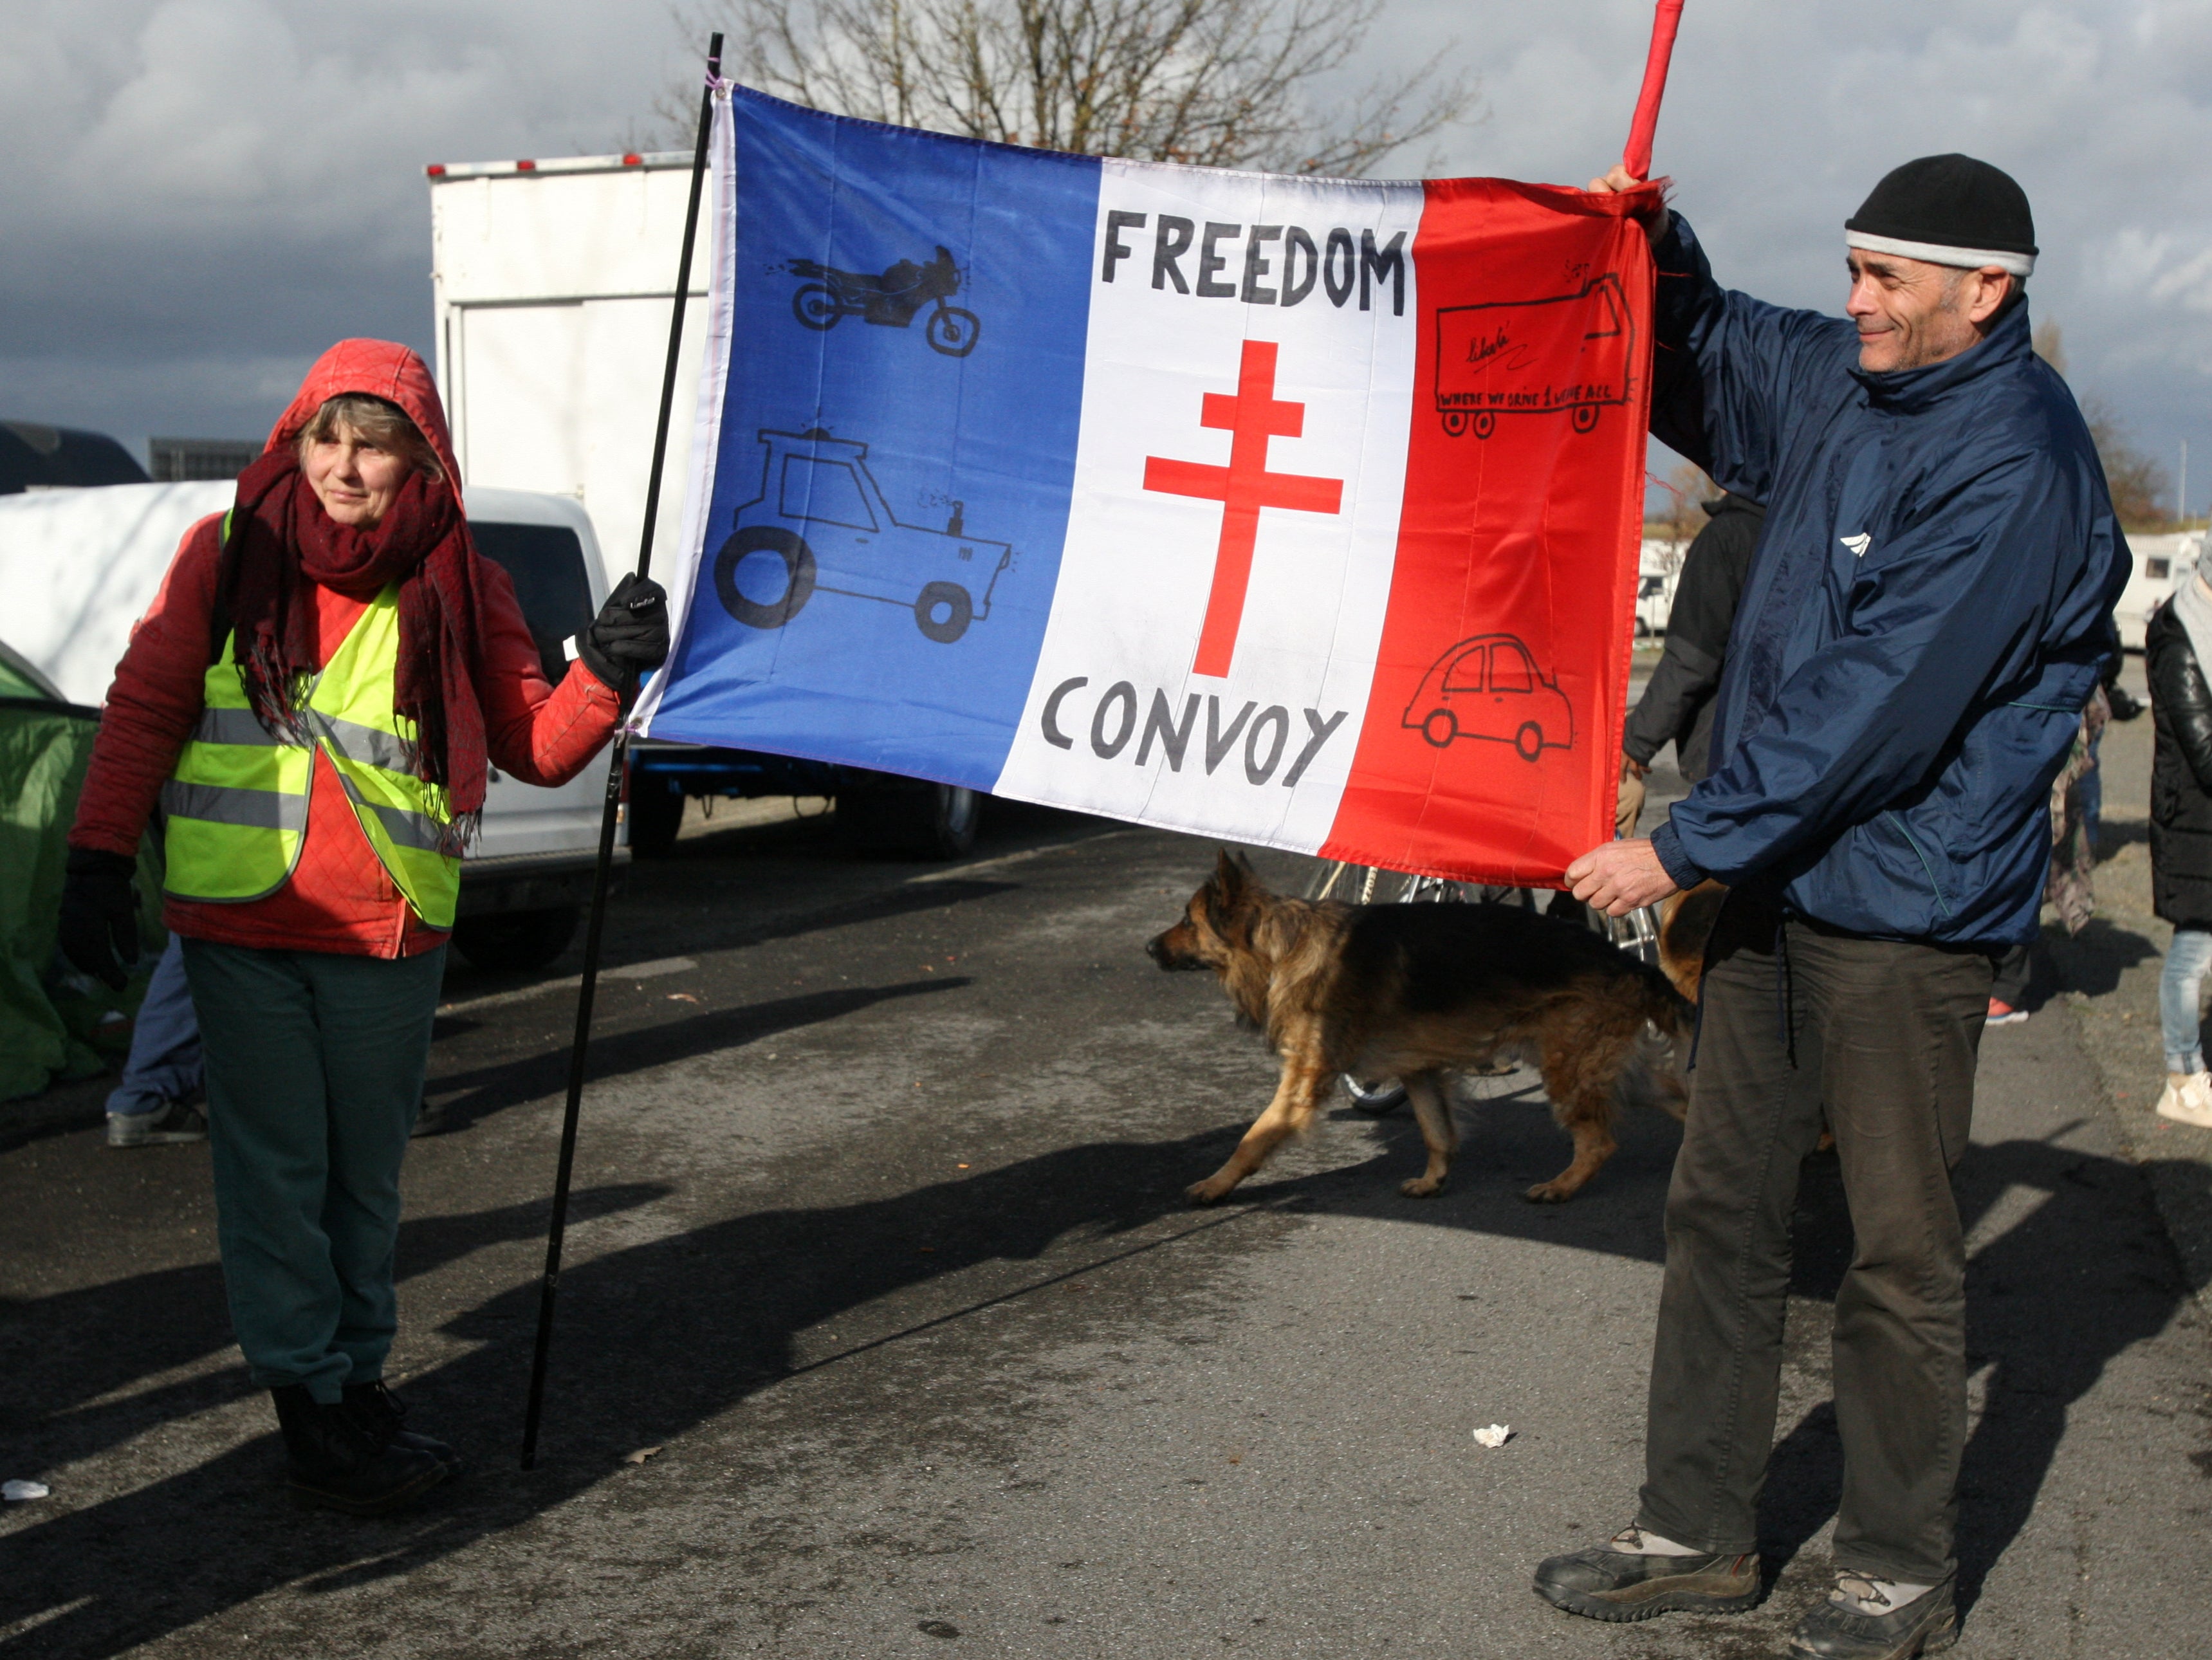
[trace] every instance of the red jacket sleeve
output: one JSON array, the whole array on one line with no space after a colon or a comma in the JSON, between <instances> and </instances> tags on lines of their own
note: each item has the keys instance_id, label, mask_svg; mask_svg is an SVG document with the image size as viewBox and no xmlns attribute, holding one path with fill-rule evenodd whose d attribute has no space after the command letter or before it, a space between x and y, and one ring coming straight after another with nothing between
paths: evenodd
<instances>
[{"instance_id":1,"label":"red jacket sleeve","mask_svg":"<svg viewBox=\"0 0 2212 1660\"><path fill-rule=\"evenodd\" d=\"M104 702L102 716L68 843L134 856L157 800L202 712L210 622L220 551L220 515L210 515L188 530L151 606L135 626Z\"/></svg>"},{"instance_id":2,"label":"red jacket sleeve","mask_svg":"<svg viewBox=\"0 0 2212 1660\"><path fill-rule=\"evenodd\" d=\"M514 594L511 578L504 569L487 559L483 570L479 696L484 716L488 751L494 766L527 784L554 787L574 777L611 737L621 718L617 696L579 660L572 663L557 689L547 684L538 648Z\"/></svg>"}]
</instances>

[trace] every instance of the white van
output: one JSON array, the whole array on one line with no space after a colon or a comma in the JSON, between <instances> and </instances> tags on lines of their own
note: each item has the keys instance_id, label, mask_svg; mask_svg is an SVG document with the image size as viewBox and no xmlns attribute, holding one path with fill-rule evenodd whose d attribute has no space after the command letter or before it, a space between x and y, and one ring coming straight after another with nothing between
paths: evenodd
<instances>
[{"instance_id":1,"label":"white van","mask_svg":"<svg viewBox=\"0 0 2212 1660\"><path fill-rule=\"evenodd\" d=\"M2146 625L2150 616L2195 569L2207 536L2203 532L2134 535L2127 538L2133 560L2130 580L2114 609L2123 648L2140 652L2144 645Z\"/></svg>"},{"instance_id":2,"label":"white van","mask_svg":"<svg viewBox=\"0 0 2212 1660\"><path fill-rule=\"evenodd\" d=\"M185 532L198 520L228 509L236 487L227 482L120 485L0 496L0 637L79 705L100 706L134 623L149 605ZM522 969L541 966L565 949L589 896L605 794L605 761L595 762L567 785L547 790L493 774L479 840L465 862L454 945L480 968ZM567 673L564 642L592 622L608 589L592 520L574 499L523 491L467 488L465 505L479 551L507 570L551 679Z\"/></svg>"}]
</instances>

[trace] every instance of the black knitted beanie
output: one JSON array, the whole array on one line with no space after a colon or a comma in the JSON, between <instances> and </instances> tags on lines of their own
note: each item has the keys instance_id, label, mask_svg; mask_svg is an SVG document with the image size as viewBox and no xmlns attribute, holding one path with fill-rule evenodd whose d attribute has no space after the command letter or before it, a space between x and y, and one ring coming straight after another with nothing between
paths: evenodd
<instances>
[{"instance_id":1,"label":"black knitted beanie","mask_svg":"<svg viewBox=\"0 0 2212 1660\"><path fill-rule=\"evenodd\" d=\"M1967 269L1996 266L2023 278L2032 272L2037 251L2028 198L2015 180L1996 167L1962 155L1950 154L1916 159L1893 170L1876 185L1856 214L1846 222L1847 246Z\"/></svg>"}]
</instances>

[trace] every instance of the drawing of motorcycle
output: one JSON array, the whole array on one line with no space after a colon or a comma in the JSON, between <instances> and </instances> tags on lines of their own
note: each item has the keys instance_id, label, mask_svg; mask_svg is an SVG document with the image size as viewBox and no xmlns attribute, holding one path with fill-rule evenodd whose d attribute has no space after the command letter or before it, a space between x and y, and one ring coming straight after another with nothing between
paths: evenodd
<instances>
[{"instance_id":1,"label":"drawing of motorcycle","mask_svg":"<svg viewBox=\"0 0 2212 1660\"><path fill-rule=\"evenodd\" d=\"M923 307L934 304L924 325L927 343L939 354L958 358L972 353L980 336L980 321L973 313L947 302L962 287L963 275L949 251L940 245L927 265L902 258L879 275L844 271L805 258L791 259L787 267L793 275L811 279L795 290L791 304L797 320L809 328L826 332L845 316L859 316L871 325L907 328Z\"/></svg>"}]
</instances>

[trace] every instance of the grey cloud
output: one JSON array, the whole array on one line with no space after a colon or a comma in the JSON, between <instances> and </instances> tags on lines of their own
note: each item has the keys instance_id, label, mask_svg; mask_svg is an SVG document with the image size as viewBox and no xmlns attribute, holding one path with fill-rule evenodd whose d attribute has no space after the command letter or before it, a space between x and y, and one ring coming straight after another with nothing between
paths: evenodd
<instances>
[{"instance_id":1,"label":"grey cloud","mask_svg":"<svg viewBox=\"0 0 2212 1660\"><path fill-rule=\"evenodd\" d=\"M428 346L427 162L616 149L654 131L653 98L679 75L689 52L661 0L370 0L343 9L283 0L0 0L0 415L98 425L135 442L153 429L258 435L317 350L344 333L378 333ZM1956 0L1938 9L1915 0L1690 0L1656 152L1728 282L1780 302L1837 309L1842 299L1840 223L1883 169L1915 155L1960 148L2007 167L2031 192L2045 252L2031 289L2037 313L2063 324L2076 385L2107 398L2148 448L2166 456L2186 435L2201 459L2199 504L2212 489L2212 204L2192 182L2212 137L2212 9L2199 0ZM1650 30L1650 0L1391 0L1361 69L1417 64L1456 37L1458 61L1481 74L1489 119L1443 140L1445 169L1579 183L1620 153Z\"/></svg>"},{"instance_id":2,"label":"grey cloud","mask_svg":"<svg viewBox=\"0 0 2212 1660\"><path fill-rule=\"evenodd\" d=\"M1843 299L1841 223L1882 172L1911 156L1960 149L2007 167L2031 194L2043 253L2029 289L2035 314L2063 325L2074 384L2109 401L2144 447L2172 468L2175 441L2186 437L2197 459L2191 498L2201 510L2212 489L2212 203L2190 182L2212 145L2212 9L2199 0L2075 0L2070 4L1969 0L1941 7L1891 0L1776 5L1770 0L1690 0L1659 130L1655 165L1677 179L1676 204L1696 222L1723 281L1778 302L1838 311ZM1393 34L1408 44L1455 33L1474 46L1492 119L1461 139L1447 157L1454 168L1578 183L1619 154L1640 74L1651 9L1641 0L1568 8L1464 7L1438 0L1407 0L1392 14Z\"/></svg>"}]
</instances>

